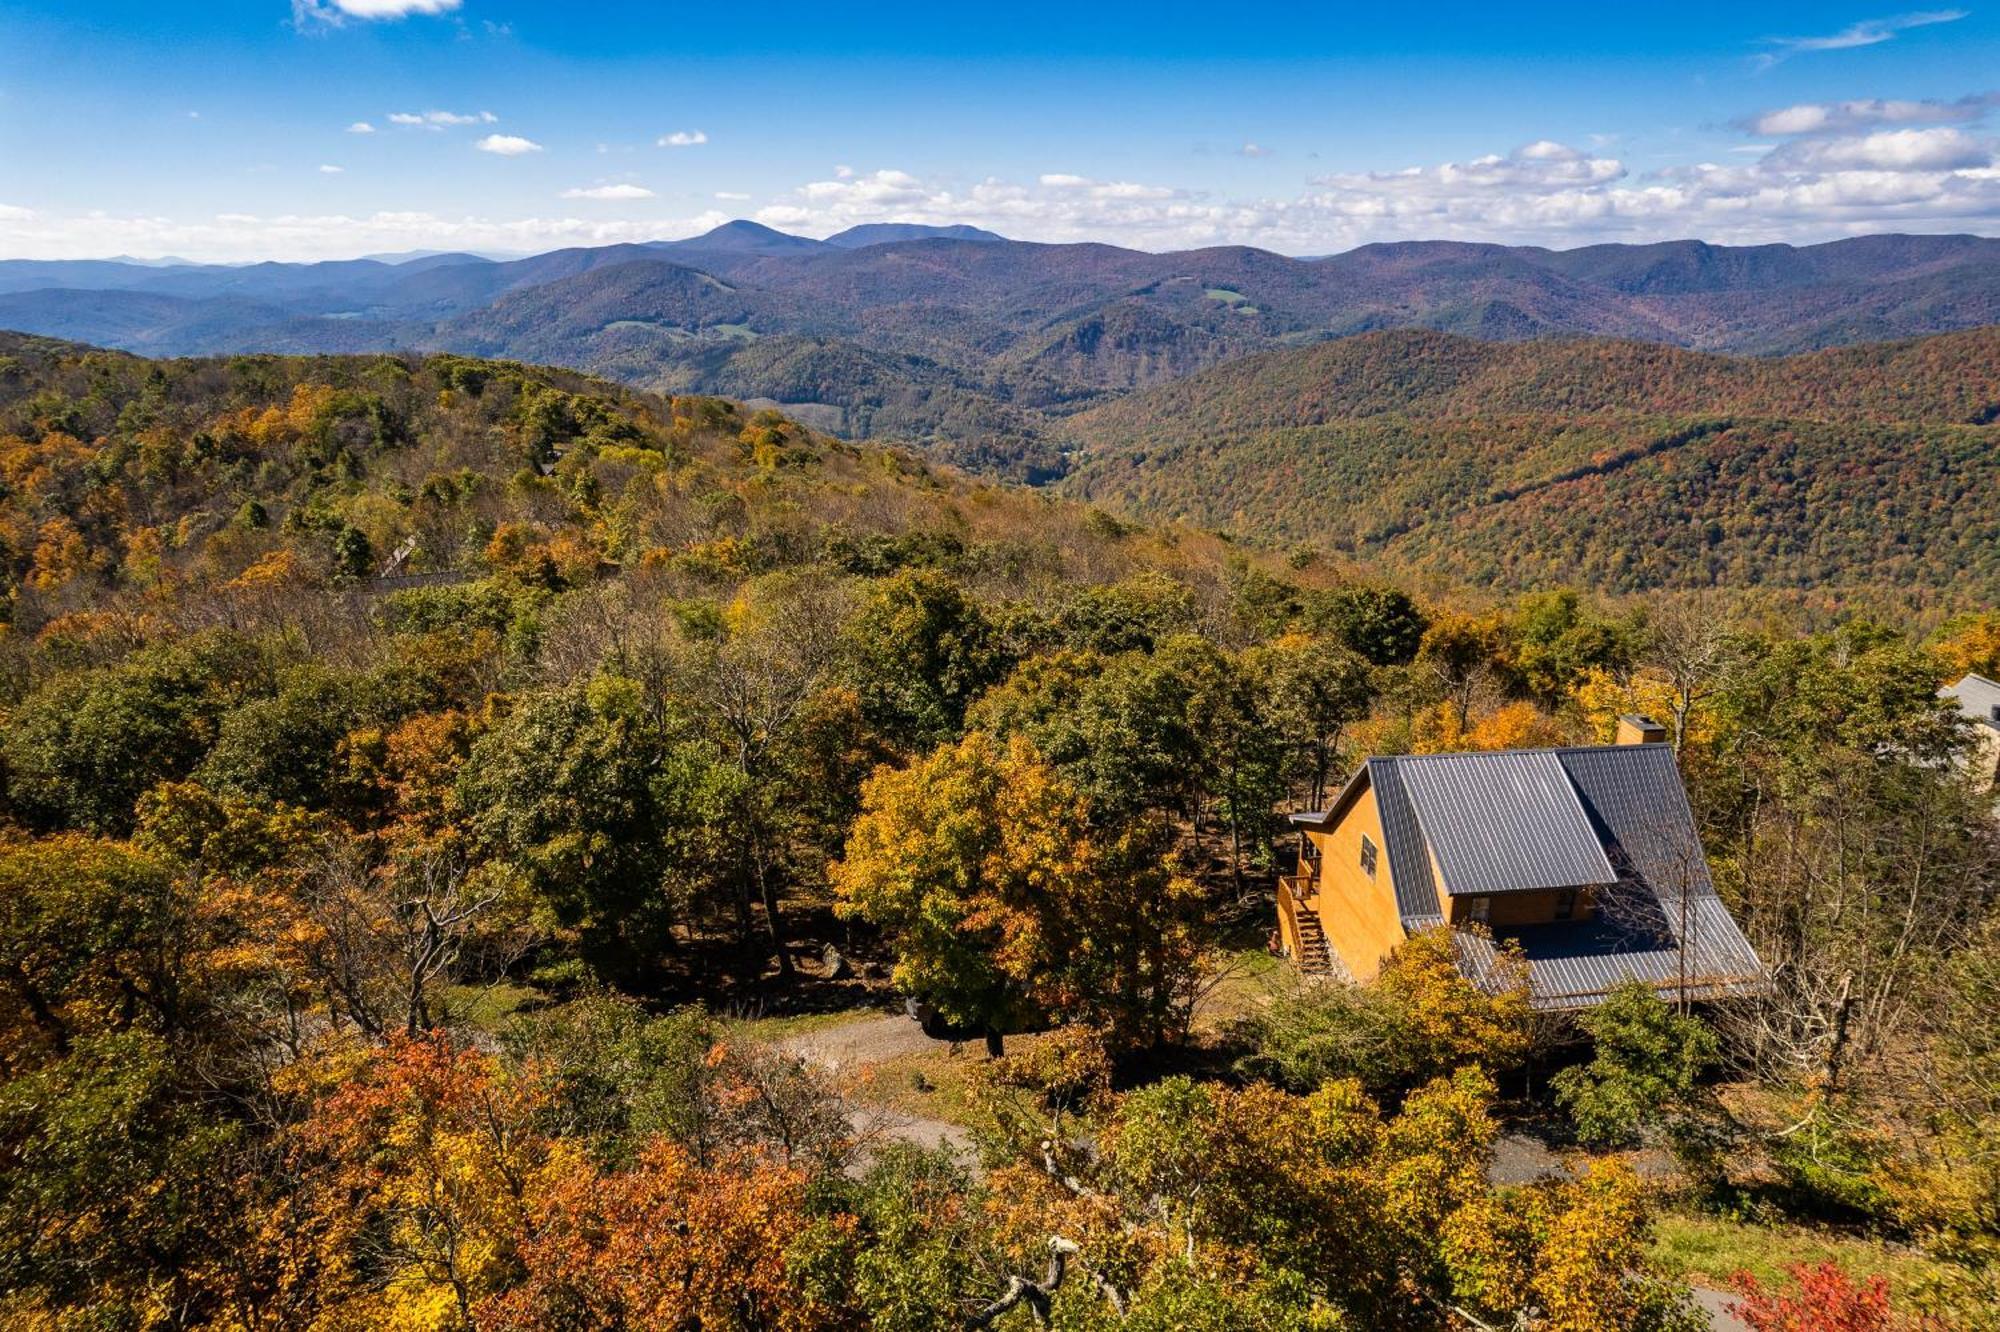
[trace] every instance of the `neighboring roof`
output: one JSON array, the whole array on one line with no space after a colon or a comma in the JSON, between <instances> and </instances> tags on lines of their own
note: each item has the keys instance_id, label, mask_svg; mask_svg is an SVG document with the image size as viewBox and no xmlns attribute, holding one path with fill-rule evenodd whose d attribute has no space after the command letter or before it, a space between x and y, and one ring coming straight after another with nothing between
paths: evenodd
<instances>
[{"instance_id":1,"label":"neighboring roof","mask_svg":"<svg viewBox=\"0 0 2000 1332\"><path fill-rule=\"evenodd\" d=\"M2000 709L2000 683L1975 673L1967 675L1955 683L1939 690L1939 697L1952 699L1969 720L1994 729L2000 729L2000 717L1996 717L1996 709Z\"/></svg>"},{"instance_id":2,"label":"neighboring roof","mask_svg":"<svg viewBox=\"0 0 2000 1332\"><path fill-rule=\"evenodd\" d=\"M1449 895L1483 894L1616 883L1617 876L1556 753L1544 750L1431 755L1394 760L1423 836Z\"/></svg>"},{"instance_id":3,"label":"neighboring roof","mask_svg":"<svg viewBox=\"0 0 2000 1332\"><path fill-rule=\"evenodd\" d=\"M1619 980L1635 976L1654 984L1679 985L1685 960L1690 998L1763 984L1763 967L1716 894L1674 756L1665 744L1624 745L1371 758L1324 814L1298 818L1317 827L1333 821L1363 791L1374 788L1403 925L1411 932L1442 924L1432 856L1452 893L1492 893L1535 887L1597 886L1601 911L1593 920L1502 932L1518 940L1528 956L1536 1005L1551 1008L1587 1006ZM1461 960L1476 981L1488 977L1494 960L1493 943L1466 935Z\"/></svg>"}]
</instances>

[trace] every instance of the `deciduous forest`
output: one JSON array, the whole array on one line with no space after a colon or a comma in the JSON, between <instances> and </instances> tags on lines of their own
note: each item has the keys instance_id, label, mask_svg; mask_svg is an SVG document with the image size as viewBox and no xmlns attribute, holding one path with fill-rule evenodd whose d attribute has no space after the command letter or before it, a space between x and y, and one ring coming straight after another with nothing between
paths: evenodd
<instances>
[{"instance_id":1,"label":"deciduous forest","mask_svg":"<svg viewBox=\"0 0 2000 1332\"><path fill-rule=\"evenodd\" d=\"M157 361L9 334L0 359L0 1322L24 1329L1363 1329L1677 1332L1711 1326L1696 1293L1766 1330L2000 1328L2000 842L1977 730L1936 690L1970 670L2000 675L2000 618L1971 587L1860 613L1649 578L1499 590L1300 532L1265 544L1128 519L709 397L646 395L568 372L438 354ZM1305 984L1267 952L1274 877L1297 851L1286 813L1320 807L1365 755L1604 742L1631 711L1667 726L1722 895L1771 973L1765 993L1691 1010L1634 985L1580 1018L1533 1012L1524 983L1471 984L1443 934L1415 935L1368 986ZM896 1032L893 1050L825 1056L861 1030ZM1990 426L1923 426L1949 443Z\"/></svg>"}]
</instances>

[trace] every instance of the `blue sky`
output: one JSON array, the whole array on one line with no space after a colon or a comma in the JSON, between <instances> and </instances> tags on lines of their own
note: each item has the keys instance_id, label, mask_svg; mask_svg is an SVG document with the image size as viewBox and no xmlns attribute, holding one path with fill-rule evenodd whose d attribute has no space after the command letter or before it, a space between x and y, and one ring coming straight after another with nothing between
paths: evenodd
<instances>
[{"instance_id":1,"label":"blue sky","mask_svg":"<svg viewBox=\"0 0 2000 1332\"><path fill-rule=\"evenodd\" d=\"M1100 240L1154 250L1239 241L1292 253L1328 253L1370 241L1442 237L1567 246L1605 240L1813 241L1878 230L1995 232L2000 213L2000 20L1978 9L1824 5L1436 4L1304 7L1017 3L1008 6L546 3L533 0L0 0L0 257L180 254L206 260L325 258L418 247L513 251L688 235L736 215L816 236L866 221L974 222L1026 240Z\"/></svg>"}]
</instances>

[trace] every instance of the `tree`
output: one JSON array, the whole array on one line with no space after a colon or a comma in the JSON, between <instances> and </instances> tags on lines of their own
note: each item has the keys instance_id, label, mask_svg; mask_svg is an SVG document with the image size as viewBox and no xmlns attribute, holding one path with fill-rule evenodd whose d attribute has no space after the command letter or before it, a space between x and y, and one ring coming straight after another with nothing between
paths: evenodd
<instances>
[{"instance_id":1,"label":"tree","mask_svg":"<svg viewBox=\"0 0 2000 1332\"><path fill-rule=\"evenodd\" d=\"M163 1307L191 1320L213 1308L215 1293L207 1281L230 1243L232 1210L224 1181L239 1128L204 1111L198 1100L175 1085L173 1053L156 1035L125 1030L82 1036L61 1059L0 1085L0 1288L71 1316L139 1325Z\"/></svg>"},{"instance_id":2,"label":"tree","mask_svg":"<svg viewBox=\"0 0 2000 1332\"><path fill-rule=\"evenodd\" d=\"M705 740L709 773L702 790L713 811L708 820L719 838L714 876L727 886L742 937L750 938L752 904L762 904L767 946L785 977L793 973L780 916L782 894L799 874L820 866L853 808L861 778L877 751L858 736L864 703L834 683L843 652L840 625L848 607L844 588L813 576L782 575L755 581L711 623L698 623L678 637L669 655L676 677L667 685L689 731ZM876 607L907 631L910 605L890 597ZM936 619L915 614L918 627L936 629Z\"/></svg>"},{"instance_id":3,"label":"tree","mask_svg":"<svg viewBox=\"0 0 2000 1332\"><path fill-rule=\"evenodd\" d=\"M907 991L931 1004L948 1022L987 1032L997 1053L1000 1034L1066 1006L1101 1018L1122 1039L1150 1044L1169 1031L1192 998L1192 980L1201 955L1193 918L1198 898L1165 862L1156 833L1100 843L1080 797L1018 736L1004 746L983 732L976 732L903 771L883 770L869 780L844 859L829 869L841 914L882 928L896 954L895 980Z\"/></svg>"},{"instance_id":4,"label":"tree","mask_svg":"<svg viewBox=\"0 0 2000 1332\"><path fill-rule=\"evenodd\" d=\"M1328 640L1289 633L1247 654L1243 665L1264 696L1258 708L1266 727L1289 749L1286 777L1304 788L1304 809L1324 809L1330 781L1344 755L1342 745L1347 727L1364 718L1376 692L1365 658Z\"/></svg>"},{"instance_id":5,"label":"tree","mask_svg":"<svg viewBox=\"0 0 2000 1332\"><path fill-rule=\"evenodd\" d=\"M1240 1070L1299 1092L1310 1092L1329 1083L1351 1078L1375 1096L1391 1097L1472 1064L1497 1074L1517 1067L1529 1053L1532 1031L1525 964L1503 953L1492 993L1467 980L1457 965L1452 931L1441 927L1412 937L1393 953L1374 982L1363 986L1303 985L1266 1008L1247 1024L1254 1051L1238 1062Z\"/></svg>"},{"instance_id":6,"label":"tree","mask_svg":"<svg viewBox=\"0 0 2000 1332\"><path fill-rule=\"evenodd\" d=\"M1698 1018L1677 1013L1649 986L1633 979L1618 986L1580 1021L1594 1044L1592 1061L1560 1070L1551 1081L1558 1102L1571 1117L1583 1142L1601 1147L1631 1142L1643 1129L1661 1128L1675 1146L1699 1157L1709 1138L1719 1109L1705 1092L1700 1079L1719 1059L1719 1042L1713 1030Z\"/></svg>"},{"instance_id":7,"label":"tree","mask_svg":"<svg viewBox=\"0 0 2000 1332\"><path fill-rule=\"evenodd\" d=\"M21 1060L38 1044L61 1056L79 1036L138 1027L156 1032L180 1031L198 1003L190 974L194 908L186 889L162 864L127 845L68 834L0 846L0 983L33 1034L14 1032L0 1058L0 1067Z\"/></svg>"},{"instance_id":8,"label":"tree","mask_svg":"<svg viewBox=\"0 0 2000 1332\"><path fill-rule=\"evenodd\" d=\"M1747 1272L1735 1281L1744 1298L1729 1309L1755 1332L1892 1332L1896 1325L1885 1280L1878 1276L1858 1283L1831 1260L1817 1267L1798 1265L1790 1271L1795 1289L1788 1293L1771 1292Z\"/></svg>"},{"instance_id":9,"label":"tree","mask_svg":"<svg viewBox=\"0 0 2000 1332\"><path fill-rule=\"evenodd\" d=\"M864 717L895 745L917 753L955 739L962 730L966 709L981 693L1004 677L1009 664L995 628L980 605L949 577L933 570L906 570L877 583L844 632Z\"/></svg>"},{"instance_id":10,"label":"tree","mask_svg":"<svg viewBox=\"0 0 2000 1332\"><path fill-rule=\"evenodd\" d=\"M671 855L669 802L675 792L700 781L694 756L676 750L656 720L646 715L630 682L602 678L590 684L527 695L476 742L459 779L458 794L480 847L507 867L547 926L572 931L585 958L614 975L650 961L667 940L672 913L664 882Z\"/></svg>"},{"instance_id":11,"label":"tree","mask_svg":"<svg viewBox=\"0 0 2000 1332\"><path fill-rule=\"evenodd\" d=\"M1405 665L1416 656L1429 625L1426 617L1406 594L1394 588L1354 585L1326 595L1311 609L1311 620L1365 660L1376 666Z\"/></svg>"},{"instance_id":12,"label":"tree","mask_svg":"<svg viewBox=\"0 0 2000 1332\"><path fill-rule=\"evenodd\" d=\"M136 799L155 782L183 777L201 761L229 704L260 683L261 656L245 639L210 633L182 643L146 649L115 666L68 673L51 680L21 702L0 742L7 760L10 799L17 811L41 829L67 827L118 835L130 832Z\"/></svg>"}]
</instances>

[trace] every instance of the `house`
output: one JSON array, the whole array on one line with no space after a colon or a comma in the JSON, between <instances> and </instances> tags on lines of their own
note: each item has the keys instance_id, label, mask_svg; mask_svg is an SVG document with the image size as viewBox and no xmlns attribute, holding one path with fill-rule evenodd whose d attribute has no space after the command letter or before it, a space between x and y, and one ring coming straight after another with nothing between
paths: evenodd
<instances>
[{"instance_id":1,"label":"house","mask_svg":"<svg viewBox=\"0 0 2000 1332\"><path fill-rule=\"evenodd\" d=\"M1614 745L1370 758L1324 811L1292 816L1302 836L1297 873L1280 879L1279 944L1303 971L1370 981L1387 955L1412 934L1444 924L1486 927L1459 935L1460 965L1476 983L1492 979L1498 942L1515 940L1528 960L1533 1003L1547 1010L1589 1008L1623 980L1637 977L1672 995L1706 1000L1760 989L1765 982L1764 968L1715 892L1678 769L1662 727L1646 718L1625 717Z\"/></svg>"},{"instance_id":2,"label":"house","mask_svg":"<svg viewBox=\"0 0 2000 1332\"><path fill-rule=\"evenodd\" d=\"M1971 727L1975 741L1969 762L1989 786L2000 768L2000 683L1971 672L1958 681L1939 690L1939 696L1955 703Z\"/></svg>"}]
</instances>

